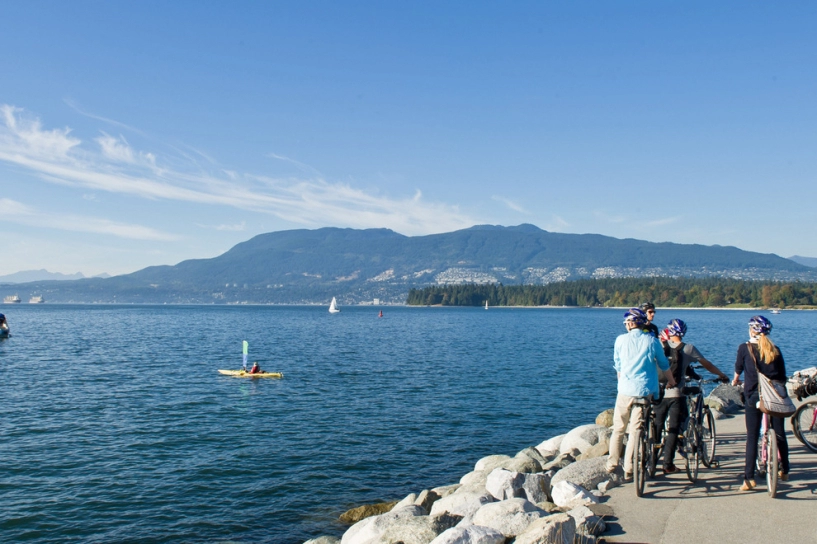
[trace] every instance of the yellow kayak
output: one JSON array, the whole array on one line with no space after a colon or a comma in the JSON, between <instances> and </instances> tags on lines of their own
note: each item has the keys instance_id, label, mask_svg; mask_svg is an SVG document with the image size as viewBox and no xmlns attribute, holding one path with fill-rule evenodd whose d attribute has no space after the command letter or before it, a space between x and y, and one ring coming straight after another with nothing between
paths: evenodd
<instances>
[{"instance_id":1,"label":"yellow kayak","mask_svg":"<svg viewBox=\"0 0 817 544\"><path fill-rule=\"evenodd\" d=\"M223 370L219 369L218 372L223 375L245 378L283 378L283 373L277 372L263 372L252 374L246 371L242 370Z\"/></svg>"}]
</instances>

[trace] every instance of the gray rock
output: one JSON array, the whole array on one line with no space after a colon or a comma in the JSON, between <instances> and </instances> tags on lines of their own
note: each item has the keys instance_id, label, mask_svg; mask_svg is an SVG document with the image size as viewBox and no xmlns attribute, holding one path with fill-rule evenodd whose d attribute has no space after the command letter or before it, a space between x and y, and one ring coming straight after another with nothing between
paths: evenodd
<instances>
[{"instance_id":1,"label":"gray rock","mask_svg":"<svg viewBox=\"0 0 817 544\"><path fill-rule=\"evenodd\" d=\"M494 498L499 501L521 496L525 478L523 473L509 471L502 468L496 468L491 472L486 481L485 488Z\"/></svg>"},{"instance_id":2,"label":"gray rock","mask_svg":"<svg viewBox=\"0 0 817 544\"><path fill-rule=\"evenodd\" d=\"M417 494L415 493L411 493L400 501L393 507L396 509L405 506L416 504Z\"/></svg>"},{"instance_id":3,"label":"gray rock","mask_svg":"<svg viewBox=\"0 0 817 544\"><path fill-rule=\"evenodd\" d=\"M538 462L542 465L546 464L550 459L542 455L543 454L533 447L529 447L517 453L515 457L519 458L524 457L536 460ZM551 458L556 456L554 454Z\"/></svg>"},{"instance_id":4,"label":"gray rock","mask_svg":"<svg viewBox=\"0 0 817 544\"><path fill-rule=\"evenodd\" d=\"M595 458L608 455L609 451L609 440L604 440L592 446L579 456L576 461Z\"/></svg>"},{"instance_id":5,"label":"gray rock","mask_svg":"<svg viewBox=\"0 0 817 544\"><path fill-rule=\"evenodd\" d=\"M607 440L608 442L612 431L608 426L594 425L584 425L571 430L563 439L560 446L560 453L565 453L569 452L573 449L578 449L582 454L592 446L601 441Z\"/></svg>"},{"instance_id":6,"label":"gray rock","mask_svg":"<svg viewBox=\"0 0 817 544\"><path fill-rule=\"evenodd\" d=\"M606 531L606 525L603 519L586 506L577 506L566 513L575 519L576 525L576 532L581 534L597 536Z\"/></svg>"},{"instance_id":7,"label":"gray rock","mask_svg":"<svg viewBox=\"0 0 817 544\"><path fill-rule=\"evenodd\" d=\"M555 503L548 501L543 501L536 503L537 507L549 513L560 513L563 511Z\"/></svg>"},{"instance_id":8,"label":"gray rock","mask_svg":"<svg viewBox=\"0 0 817 544\"><path fill-rule=\"evenodd\" d=\"M542 472L542 465L536 460L523 455L522 457L515 457L508 460L501 464L498 468L503 468L510 471L524 473L531 473Z\"/></svg>"},{"instance_id":9,"label":"gray rock","mask_svg":"<svg viewBox=\"0 0 817 544\"><path fill-rule=\"evenodd\" d=\"M571 464L575 461L575 457L569 453L564 453L566 454L561 454L542 467L542 471L557 470L561 469Z\"/></svg>"},{"instance_id":10,"label":"gray rock","mask_svg":"<svg viewBox=\"0 0 817 544\"><path fill-rule=\"evenodd\" d=\"M372 544L378 540L392 525L398 525L400 521L406 518L421 516L426 515L422 508L413 505L408 506L382 514L366 518L356 523L345 532L341 540L341 544Z\"/></svg>"},{"instance_id":11,"label":"gray rock","mask_svg":"<svg viewBox=\"0 0 817 544\"><path fill-rule=\"evenodd\" d=\"M340 539L330 536L322 536L315 539L311 539L304 542L304 544L340 544Z\"/></svg>"},{"instance_id":12,"label":"gray rock","mask_svg":"<svg viewBox=\"0 0 817 544\"><path fill-rule=\"evenodd\" d=\"M575 522L574 518L565 513L560 513L547 516L534 521L527 527L525 531L518 535L514 541L515 544L573 544L575 537Z\"/></svg>"},{"instance_id":13,"label":"gray rock","mask_svg":"<svg viewBox=\"0 0 817 544\"><path fill-rule=\"evenodd\" d=\"M493 496L484 489L480 490L465 488L461 488L455 492L434 502L432 506L430 514L433 516L438 516L447 513L464 517L466 524L470 522L474 515L483 505L494 501Z\"/></svg>"},{"instance_id":14,"label":"gray rock","mask_svg":"<svg viewBox=\"0 0 817 544\"><path fill-rule=\"evenodd\" d=\"M711 410L710 410L713 415L714 419L717 420L725 419L727 416L722 412L717 409L711 407Z\"/></svg>"},{"instance_id":15,"label":"gray rock","mask_svg":"<svg viewBox=\"0 0 817 544\"><path fill-rule=\"evenodd\" d=\"M611 427L613 424L613 417L614 409L610 408L600 413L597 417L595 421L596 425L599 425L607 427Z\"/></svg>"},{"instance_id":16,"label":"gray rock","mask_svg":"<svg viewBox=\"0 0 817 544\"><path fill-rule=\"evenodd\" d=\"M607 457L597 457L595 458L578 461L558 471L551 480L551 487L554 487L558 482L566 481L589 490L595 488L604 481L611 480L617 483L621 483L622 476L617 473L610 474L606 470Z\"/></svg>"},{"instance_id":17,"label":"gray rock","mask_svg":"<svg viewBox=\"0 0 817 544\"><path fill-rule=\"evenodd\" d=\"M552 485L551 493L553 502L560 507L569 506L573 507L585 504L595 503L599 500L586 489L572 483L563 480Z\"/></svg>"},{"instance_id":18,"label":"gray rock","mask_svg":"<svg viewBox=\"0 0 817 544\"><path fill-rule=\"evenodd\" d=\"M547 452L552 452L560 450L560 446L562 441L566 435L564 434L545 440L535 447L543 456L548 457Z\"/></svg>"},{"instance_id":19,"label":"gray rock","mask_svg":"<svg viewBox=\"0 0 817 544\"><path fill-rule=\"evenodd\" d=\"M378 503L360 506L349 510L340 515L339 520L345 523L352 524L369 517L385 513L391 511L397 503L397 501L392 502Z\"/></svg>"},{"instance_id":20,"label":"gray rock","mask_svg":"<svg viewBox=\"0 0 817 544\"><path fill-rule=\"evenodd\" d=\"M476 485L484 487L488 476L491 471L481 470L476 470L466 474L461 478L459 483L465 486L471 486Z\"/></svg>"},{"instance_id":21,"label":"gray rock","mask_svg":"<svg viewBox=\"0 0 817 544\"><path fill-rule=\"evenodd\" d=\"M503 463L512 458L507 455L489 455L491 456L484 457L477 462L474 468L475 471L487 471L489 472L498 467Z\"/></svg>"},{"instance_id":22,"label":"gray rock","mask_svg":"<svg viewBox=\"0 0 817 544\"><path fill-rule=\"evenodd\" d=\"M443 498L454 493L457 490L463 486L460 484L452 484L454 485L443 486L437 487L432 489L433 492L437 494L441 498Z\"/></svg>"},{"instance_id":23,"label":"gray rock","mask_svg":"<svg viewBox=\"0 0 817 544\"><path fill-rule=\"evenodd\" d=\"M538 508L532 503L522 498L514 498L503 501L487 504L480 508L473 517L473 525L489 527L497 530L507 537L512 537L524 531L533 521L547 515L545 511Z\"/></svg>"},{"instance_id":24,"label":"gray rock","mask_svg":"<svg viewBox=\"0 0 817 544\"><path fill-rule=\"evenodd\" d=\"M463 518L445 514L437 517L422 516L403 518L390 525L377 539L376 544L426 544L448 529L455 526Z\"/></svg>"},{"instance_id":25,"label":"gray rock","mask_svg":"<svg viewBox=\"0 0 817 544\"><path fill-rule=\"evenodd\" d=\"M538 503L548 500L550 496L552 472L545 473L525 474L521 489L524 493L524 498L533 503Z\"/></svg>"},{"instance_id":26,"label":"gray rock","mask_svg":"<svg viewBox=\"0 0 817 544\"><path fill-rule=\"evenodd\" d=\"M430 512L432 506L434 502L441 498L441 496L432 490L423 490L413 503L423 508L426 512Z\"/></svg>"},{"instance_id":27,"label":"gray rock","mask_svg":"<svg viewBox=\"0 0 817 544\"><path fill-rule=\"evenodd\" d=\"M504 535L495 529L473 525L463 527L455 527L445 531L429 543L431 544L504 544L506 539Z\"/></svg>"},{"instance_id":28,"label":"gray rock","mask_svg":"<svg viewBox=\"0 0 817 544\"><path fill-rule=\"evenodd\" d=\"M732 413L742 408L744 404L740 388L727 384L721 384L713 390L705 400L707 405L724 413Z\"/></svg>"}]
</instances>

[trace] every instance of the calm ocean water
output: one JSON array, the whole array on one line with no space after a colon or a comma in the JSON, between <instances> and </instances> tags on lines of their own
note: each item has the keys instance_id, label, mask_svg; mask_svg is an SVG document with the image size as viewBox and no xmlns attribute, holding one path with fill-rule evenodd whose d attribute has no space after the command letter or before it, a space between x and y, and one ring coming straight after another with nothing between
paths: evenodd
<instances>
[{"instance_id":1,"label":"calm ocean water","mask_svg":"<svg viewBox=\"0 0 817 544\"><path fill-rule=\"evenodd\" d=\"M14 337L0 342L0 533L2 539L47 542L209 542L220 541L295 543L324 534L340 535L346 528L335 520L346 509L363 503L399 499L411 492L456 482L482 456L498 453L511 454L594 419L598 412L612 406L616 394L611 345L623 330L620 310L572 309L383 308L384 318L377 318L379 308L353 307L331 316L324 307L18 306L0 308L9 318ZM749 311L658 311L659 325L676 316L689 322L688 340L730 375L737 345L745 339ZM815 312L788 312L772 317L775 341L782 347L789 371L813 365ZM284 380L244 380L220 376L216 369L240 367L242 339L250 343L250 361L258 360L264 369L285 372Z\"/></svg>"}]
</instances>

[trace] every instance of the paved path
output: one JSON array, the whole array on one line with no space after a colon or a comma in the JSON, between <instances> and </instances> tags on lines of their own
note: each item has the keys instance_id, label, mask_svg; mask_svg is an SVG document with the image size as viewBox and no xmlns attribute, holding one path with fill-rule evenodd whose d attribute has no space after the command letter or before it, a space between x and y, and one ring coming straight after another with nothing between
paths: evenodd
<instances>
[{"instance_id":1,"label":"paved path","mask_svg":"<svg viewBox=\"0 0 817 544\"><path fill-rule=\"evenodd\" d=\"M742 412L716 422L717 439L716 454L721 467L707 470L702 464L697 483L690 485L679 456L676 463L681 471L665 477L660 469L653 480L648 480L644 496L638 499L631 483L608 491L610 497L604 504L611 509L608 525L610 529L603 536L608 543L686 544L708 542L752 544L795 543L817 543L817 454L810 452L792 435L788 420L786 424L790 455L791 473L789 482L779 482L776 499L769 498L764 480L757 479L758 486L754 492L741 492L745 445L744 417Z\"/></svg>"}]
</instances>

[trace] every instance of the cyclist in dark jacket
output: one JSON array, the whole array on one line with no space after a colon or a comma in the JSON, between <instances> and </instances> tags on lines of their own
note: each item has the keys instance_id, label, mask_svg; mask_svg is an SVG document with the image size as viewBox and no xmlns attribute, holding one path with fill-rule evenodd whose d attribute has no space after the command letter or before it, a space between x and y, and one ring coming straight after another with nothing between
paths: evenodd
<instances>
[{"instance_id":1,"label":"cyclist in dark jacket","mask_svg":"<svg viewBox=\"0 0 817 544\"><path fill-rule=\"evenodd\" d=\"M666 389L662 401L655 409L655 418L656 436L660 437L663 431L666 419L668 420L666 441L664 445L664 451L663 470L667 475L678 471L674 464L678 435L688 415L684 389L686 376L701 379L689 366L694 362L698 362L710 372L718 376L723 382L728 382L729 378L702 355L694 345L681 342L687 331L687 325L681 319L672 319L664 331L666 338L664 349L670 363L670 370L678 385L674 388Z\"/></svg>"},{"instance_id":2,"label":"cyclist in dark jacket","mask_svg":"<svg viewBox=\"0 0 817 544\"><path fill-rule=\"evenodd\" d=\"M745 421L747 433L744 475L744 482L740 490L749 491L755 488L756 484L754 479L760 429L763 415L758 408L759 397L758 388L758 371L770 379L778 381L786 381L785 363L781 352L768 337L772 329L771 321L760 315L751 318L749 322L750 341L740 345L737 352L733 385L738 385L741 373L745 376L744 390L745 402ZM788 481L789 466L788 447L784 427L784 419L770 416L769 420L777 439L778 452L781 459L780 480Z\"/></svg>"},{"instance_id":3,"label":"cyclist in dark jacket","mask_svg":"<svg viewBox=\"0 0 817 544\"><path fill-rule=\"evenodd\" d=\"M647 318L647 322L643 330L651 334L658 339L659 336L659 331L657 326L653 323L655 316L656 311L655 306L652 302L643 302L639 307L641 311L645 313Z\"/></svg>"}]
</instances>

